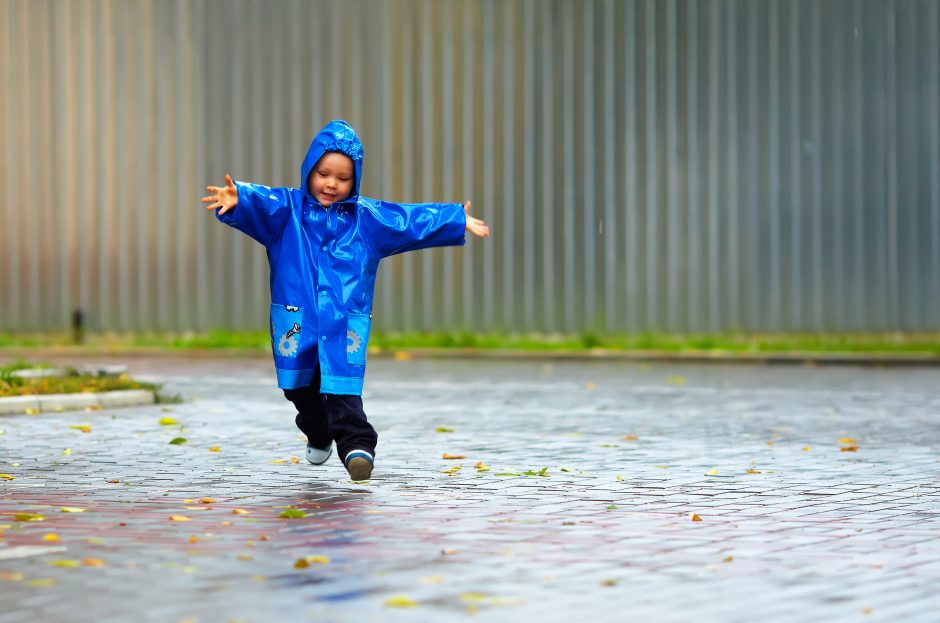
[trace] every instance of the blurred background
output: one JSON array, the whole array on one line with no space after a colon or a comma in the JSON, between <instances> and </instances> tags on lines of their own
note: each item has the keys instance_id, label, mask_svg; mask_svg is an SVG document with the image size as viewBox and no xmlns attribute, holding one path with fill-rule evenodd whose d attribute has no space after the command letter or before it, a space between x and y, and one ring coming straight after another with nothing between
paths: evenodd
<instances>
[{"instance_id":1,"label":"blurred background","mask_svg":"<svg viewBox=\"0 0 940 623\"><path fill-rule=\"evenodd\" d=\"M268 270L263 247L207 215L199 202L206 184L220 184L226 171L242 181L298 186L301 161L315 132L332 118L345 118L358 130L365 147L363 195L408 202L473 200L473 213L487 220L494 235L459 249L441 249L396 257L382 265L374 308L378 331L708 332L937 331L940 323L940 3L935 0L50 0L0 0L0 332L68 329L76 309L90 331L263 329L268 325Z\"/></svg>"}]
</instances>

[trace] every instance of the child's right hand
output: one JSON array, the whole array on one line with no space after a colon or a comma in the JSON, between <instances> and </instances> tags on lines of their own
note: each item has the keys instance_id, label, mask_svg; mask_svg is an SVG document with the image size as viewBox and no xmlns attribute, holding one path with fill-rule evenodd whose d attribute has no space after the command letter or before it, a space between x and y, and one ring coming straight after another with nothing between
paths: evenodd
<instances>
[{"instance_id":1,"label":"child's right hand","mask_svg":"<svg viewBox=\"0 0 940 623\"><path fill-rule=\"evenodd\" d=\"M212 210L217 208L221 208L218 213L220 215L236 207L238 200L238 194L237 189L230 175L226 174L226 187L207 186L207 191L211 194L201 199L202 203L211 203L207 206L207 210Z\"/></svg>"}]
</instances>

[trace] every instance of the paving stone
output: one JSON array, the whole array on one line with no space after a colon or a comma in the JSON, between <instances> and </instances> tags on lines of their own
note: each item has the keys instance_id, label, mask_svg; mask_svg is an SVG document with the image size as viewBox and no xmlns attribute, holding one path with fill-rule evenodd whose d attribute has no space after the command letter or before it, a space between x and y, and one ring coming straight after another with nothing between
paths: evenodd
<instances>
[{"instance_id":1,"label":"paving stone","mask_svg":"<svg viewBox=\"0 0 940 623\"><path fill-rule=\"evenodd\" d=\"M0 551L50 545L42 535L55 532L66 550L0 562L0 573L23 573L19 581L0 574L0 622L76 620L117 621L243 620L380 621L522 620L791 621L934 621L940 602L934 588L940 573L940 426L940 372L933 370L650 365L623 363L374 362L370 368L364 407L381 435L374 479L368 484L351 483L338 460L320 468L307 465L290 406L276 388L267 360L133 360L130 373L188 398L186 403L0 418L0 472L14 476L0 485ZM396 594L417 600L417 609L393 609L384 604ZM55 567L57 559L100 559L104 566ZM327 555L330 561L296 569L296 559ZM841 437L856 438L859 452L839 452ZM17 513L41 513L43 522L14 522ZM303 520L279 517L287 506L306 511ZM550 476L497 476L546 468ZM466 454L465 460L442 461L443 452ZM157 423L167 415L179 422L171 427ZM472 466L482 459L491 471L479 472ZM673 376L683 376L685 386L669 385ZM87 422L90 434L69 427ZM29 582L53 578L52 587ZM454 476L441 471L462 464Z\"/></svg>"}]
</instances>

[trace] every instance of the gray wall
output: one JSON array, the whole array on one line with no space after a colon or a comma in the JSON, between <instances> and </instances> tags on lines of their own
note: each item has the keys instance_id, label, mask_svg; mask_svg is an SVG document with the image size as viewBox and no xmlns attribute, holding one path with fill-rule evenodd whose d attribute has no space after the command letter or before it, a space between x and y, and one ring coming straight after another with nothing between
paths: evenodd
<instances>
[{"instance_id":1,"label":"gray wall","mask_svg":"<svg viewBox=\"0 0 940 623\"><path fill-rule=\"evenodd\" d=\"M358 129L366 148L363 194L404 201L471 199L494 233L465 247L408 254L383 264L376 295L376 329L715 331L720 330L940 330L940 3L936 0L702 0L494 1L0 0L0 330L66 327L70 310L80 306L94 329L262 328L267 325L267 265L262 247L206 215L198 201L206 183L220 183L224 173L272 185L298 185L300 163L313 133L331 118L346 118Z\"/></svg>"}]
</instances>

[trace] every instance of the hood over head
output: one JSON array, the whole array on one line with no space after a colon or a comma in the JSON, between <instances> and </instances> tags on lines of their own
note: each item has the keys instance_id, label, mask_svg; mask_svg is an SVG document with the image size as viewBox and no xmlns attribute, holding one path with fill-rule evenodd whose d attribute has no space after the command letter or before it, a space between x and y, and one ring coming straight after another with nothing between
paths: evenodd
<instances>
[{"instance_id":1,"label":"hood over head","mask_svg":"<svg viewBox=\"0 0 940 623\"><path fill-rule=\"evenodd\" d=\"M317 162L325 153L332 152L340 153L348 157L353 161L355 176L352 196L358 196L361 178L363 158L363 147L355 131L345 120L333 120L324 127L314 138L303 161L301 169L301 189L309 197L308 180L311 172Z\"/></svg>"}]
</instances>

